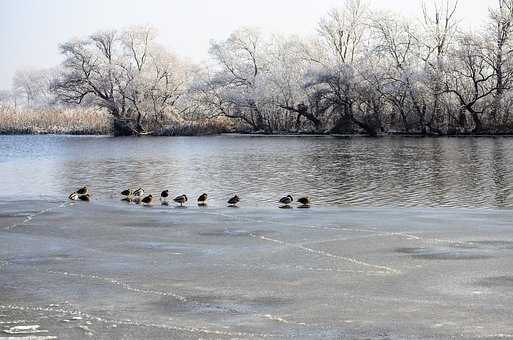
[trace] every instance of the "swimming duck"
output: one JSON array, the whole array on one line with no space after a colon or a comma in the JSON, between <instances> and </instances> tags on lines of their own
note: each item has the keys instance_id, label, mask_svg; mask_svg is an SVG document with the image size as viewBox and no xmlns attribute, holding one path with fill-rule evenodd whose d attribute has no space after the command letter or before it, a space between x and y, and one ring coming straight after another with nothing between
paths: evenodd
<instances>
[{"instance_id":1,"label":"swimming duck","mask_svg":"<svg viewBox=\"0 0 513 340\"><path fill-rule=\"evenodd\" d=\"M76 193L80 195L84 195L88 194L88 190L87 186L85 186L81 188L76 191Z\"/></svg>"},{"instance_id":2,"label":"swimming duck","mask_svg":"<svg viewBox=\"0 0 513 340\"><path fill-rule=\"evenodd\" d=\"M284 197L279 200L279 203L281 203L288 206L289 205L293 202L293 197L290 195L288 195Z\"/></svg>"},{"instance_id":3,"label":"swimming duck","mask_svg":"<svg viewBox=\"0 0 513 340\"><path fill-rule=\"evenodd\" d=\"M152 204L153 200L153 196L151 194L147 196L142 199L141 202L148 205Z\"/></svg>"},{"instance_id":4,"label":"swimming duck","mask_svg":"<svg viewBox=\"0 0 513 340\"><path fill-rule=\"evenodd\" d=\"M162 201L166 201L169 197L169 190L165 190L163 191L162 191L160 199Z\"/></svg>"},{"instance_id":5,"label":"swimming duck","mask_svg":"<svg viewBox=\"0 0 513 340\"><path fill-rule=\"evenodd\" d=\"M181 204L180 205L180 206L184 206L182 205L188 201L188 200L187 196L184 194L179 196L178 196L174 198L174 202Z\"/></svg>"},{"instance_id":6,"label":"swimming duck","mask_svg":"<svg viewBox=\"0 0 513 340\"><path fill-rule=\"evenodd\" d=\"M77 192L74 192L70 194L68 198L71 200L76 201L79 199L79 196Z\"/></svg>"},{"instance_id":7,"label":"swimming duck","mask_svg":"<svg viewBox=\"0 0 513 340\"><path fill-rule=\"evenodd\" d=\"M207 203L208 198L208 194L206 193L204 193L198 197L198 205L206 205Z\"/></svg>"},{"instance_id":8,"label":"swimming duck","mask_svg":"<svg viewBox=\"0 0 513 340\"><path fill-rule=\"evenodd\" d=\"M229 199L227 203L231 206L236 206L240 201L240 197L238 195L234 195L233 197Z\"/></svg>"},{"instance_id":9,"label":"swimming duck","mask_svg":"<svg viewBox=\"0 0 513 340\"><path fill-rule=\"evenodd\" d=\"M89 202L90 200L90 195L88 194L82 194L84 195L79 195L78 198L79 200Z\"/></svg>"},{"instance_id":10,"label":"swimming duck","mask_svg":"<svg viewBox=\"0 0 513 340\"><path fill-rule=\"evenodd\" d=\"M297 200L297 202L299 202L301 204L300 208L308 208L310 204L310 202L311 202L309 197L303 197Z\"/></svg>"}]
</instances>

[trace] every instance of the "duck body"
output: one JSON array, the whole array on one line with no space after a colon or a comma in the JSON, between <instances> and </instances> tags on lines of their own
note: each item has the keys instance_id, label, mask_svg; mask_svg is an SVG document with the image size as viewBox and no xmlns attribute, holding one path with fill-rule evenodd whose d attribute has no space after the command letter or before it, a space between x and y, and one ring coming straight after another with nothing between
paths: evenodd
<instances>
[{"instance_id":1,"label":"duck body","mask_svg":"<svg viewBox=\"0 0 513 340\"><path fill-rule=\"evenodd\" d=\"M308 208L310 204L311 201L309 197L303 197L297 200L301 205L300 207L304 208Z\"/></svg>"},{"instance_id":2,"label":"duck body","mask_svg":"<svg viewBox=\"0 0 513 340\"><path fill-rule=\"evenodd\" d=\"M290 195L288 195L284 197L279 200L279 204L280 203L287 205L291 204L293 201L293 197Z\"/></svg>"},{"instance_id":3,"label":"duck body","mask_svg":"<svg viewBox=\"0 0 513 340\"><path fill-rule=\"evenodd\" d=\"M169 190L166 190L162 191L160 198L161 196L161 200L165 201L166 200L169 198Z\"/></svg>"},{"instance_id":4,"label":"duck body","mask_svg":"<svg viewBox=\"0 0 513 340\"><path fill-rule=\"evenodd\" d=\"M184 194L179 196L178 196L174 198L174 202L178 203L182 206L184 206L182 205L188 201L188 200L187 196Z\"/></svg>"},{"instance_id":5,"label":"duck body","mask_svg":"<svg viewBox=\"0 0 513 340\"><path fill-rule=\"evenodd\" d=\"M198 201L197 199L199 205L206 205L207 203L208 198L208 194L204 193L198 197Z\"/></svg>"},{"instance_id":6,"label":"duck body","mask_svg":"<svg viewBox=\"0 0 513 340\"><path fill-rule=\"evenodd\" d=\"M232 206L233 206L237 205L240 201L240 197L238 195L234 195L233 197L229 199L227 203Z\"/></svg>"},{"instance_id":7,"label":"duck body","mask_svg":"<svg viewBox=\"0 0 513 340\"><path fill-rule=\"evenodd\" d=\"M141 202L148 205L152 204L153 200L153 196L151 194L147 196L142 199Z\"/></svg>"},{"instance_id":8,"label":"duck body","mask_svg":"<svg viewBox=\"0 0 513 340\"><path fill-rule=\"evenodd\" d=\"M84 195L79 195L78 198L79 200L89 202L90 200L90 195L88 194L82 194Z\"/></svg>"}]
</instances>

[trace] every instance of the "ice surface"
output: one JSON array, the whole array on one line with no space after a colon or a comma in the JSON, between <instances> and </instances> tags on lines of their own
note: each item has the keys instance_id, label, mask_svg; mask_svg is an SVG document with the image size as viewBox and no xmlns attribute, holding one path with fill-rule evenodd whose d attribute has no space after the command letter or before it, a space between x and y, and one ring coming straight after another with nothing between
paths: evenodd
<instances>
[{"instance_id":1,"label":"ice surface","mask_svg":"<svg viewBox=\"0 0 513 340\"><path fill-rule=\"evenodd\" d=\"M66 339L103 339L122 338L249 339L272 338L315 339L473 339L513 338L513 266L513 210L447 209L347 209L189 208L129 206L116 201L73 203L46 200L20 201L0 201L0 330L48 330L45 336Z\"/></svg>"}]
</instances>

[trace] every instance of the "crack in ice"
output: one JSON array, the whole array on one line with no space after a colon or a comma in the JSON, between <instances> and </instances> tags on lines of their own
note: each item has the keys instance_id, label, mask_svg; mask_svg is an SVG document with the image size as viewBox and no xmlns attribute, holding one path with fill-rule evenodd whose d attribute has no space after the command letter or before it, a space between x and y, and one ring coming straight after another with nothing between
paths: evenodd
<instances>
[{"instance_id":1,"label":"crack in ice","mask_svg":"<svg viewBox=\"0 0 513 340\"><path fill-rule=\"evenodd\" d=\"M234 332L226 331L222 331L198 327L177 326L152 323L141 322L128 319L122 319L122 320L102 318L88 313L76 310L72 311L60 308L54 308L34 306L1 305L0 305L0 309L18 310L23 311L49 312L72 315L84 317L88 319L111 325L121 325L141 327L150 327L169 330L188 332L190 333L226 336L231 337L240 337L263 338L280 337L274 334L241 332L233 331Z\"/></svg>"},{"instance_id":2,"label":"crack in ice","mask_svg":"<svg viewBox=\"0 0 513 340\"><path fill-rule=\"evenodd\" d=\"M251 270L268 270L287 269L291 269L303 271L322 272L348 273L375 275L380 275L388 273L383 271L354 270L350 269L344 269L324 267L313 267L298 265L292 265L284 264L263 266L265 265L257 265L240 263L236 264L208 264L209 266L214 267L232 267L243 268Z\"/></svg>"},{"instance_id":3,"label":"crack in ice","mask_svg":"<svg viewBox=\"0 0 513 340\"><path fill-rule=\"evenodd\" d=\"M92 279L106 282L116 286L118 286L126 290L144 294L148 294L160 296L172 297L184 303L189 301L186 297L170 292L166 292L153 290L143 289L133 287L126 283L115 279L103 277L96 275L90 275L78 273L63 272L53 271L48 271L49 273L54 274L81 278Z\"/></svg>"},{"instance_id":4,"label":"crack in ice","mask_svg":"<svg viewBox=\"0 0 513 340\"><path fill-rule=\"evenodd\" d=\"M31 221L33 220L33 218L51 211L62 208L63 208L70 204L68 202L64 202L56 206L50 207L46 209L44 209L35 213L27 215L25 219L22 222L11 225L6 227L5 230L10 231L11 231L15 228L25 225Z\"/></svg>"},{"instance_id":5,"label":"crack in ice","mask_svg":"<svg viewBox=\"0 0 513 340\"><path fill-rule=\"evenodd\" d=\"M254 234L249 234L251 237L262 240L275 243L282 245L296 248L301 249L309 253L315 254L327 257L341 260L355 264L363 266L377 269L382 270L388 273L395 274L400 274L401 271L393 268L381 265L376 265L365 262L354 258L337 255L325 251L313 249L299 244L295 244L271 238L263 236L259 236Z\"/></svg>"},{"instance_id":6,"label":"crack in ice","mask_svg":"<svg viewBox=\"0 0 513 340\"><path fill-rule=\"evenodd\" d=\"M379 228L375 227L370 229L352 228L332 226L305 225L301 225L277 221L271 221L248 217L240 216L236 216L220 213L209 212L202 214L212 215L230 218L234 220L249 221L259 223L269 223L298 228L309 229L322 230L345 231L364 233L373 233L373 234L365 236L369 238L376 237L385 237L396 236L405 238L408 240L413 240L436 243L443 243L459 245L473 245L473 242L463 241L457 241L434 238L426 238L405 232L380 232Z\"/></svg>"}]
</instances>

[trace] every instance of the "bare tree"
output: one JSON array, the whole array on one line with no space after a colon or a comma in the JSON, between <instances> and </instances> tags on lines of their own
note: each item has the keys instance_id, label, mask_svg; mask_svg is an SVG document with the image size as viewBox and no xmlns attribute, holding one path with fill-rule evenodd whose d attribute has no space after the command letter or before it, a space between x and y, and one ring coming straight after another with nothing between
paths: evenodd
<instances>
[{"instance_id":1,"label":"bare tree","mask_svg":"<svg viewBox=\"0 0 513 340\"><path fill-rule=\"evenodd\" d=\"M54 70L50 69L25 69L16 71L13 80L13 94L17 97L21 97L26 107L30 108L35 107L41 107L50 105L54 100L53 95L50 90L50 86L54 76Z\"/></svg>"},{"instance_id":2,"label":"bare tree","mask_svg":"<svg viewBox=\"0 0 513 340\"><path fill-rule=\"evenodd\" d=\"M210 53L220 66L218 71L211 77L211 81L206 87L212 89L212 94L222 106L216 105L217 110L222 107L222 112L226 117L238 119L251 126L253 129L270 132L268 117L258 101L258 95L261 80L266 69L265 60L262 56L265 47L260 33L256 30L249 28L243 28L231 34L225 42L211 42Z\"/></svg>"},{"instance_id":3,"label":"bare tree","mask_svg":"<svg viewBox=\"0 0 513 340\"><path fill-rule=\"evenodd\" d=\"M493 80L495 73L487 61L486 57L483 52L483 42L479 37L469 34L461 36L457 49L452 56L455 62L451 64L451 68L446 79L446 92L453 94L456 98L460 105L459 116L455 118L459 123L460 127L464 128L466 120L465 113L469 113L472 123L472 133L482 133L485 128L483 121L486 107L482 103L489 98L496 90Z\"/></svg>"},{"instance_id":4,"label":"bare tree","mask_svg":"<svg viewBox=\"0 0 513 340\"><path fill-rule=\"evenodd\" d=\"M490 113L490 124L494 127L500 124L506 124L509 119L510 107L511 103L505 107L504 102L506 91L510 89L513 78L513 65L511 59L513 55L512 35L513 31L513 1L509 0L498 0L498 7L490 10L490 21L488 29L485 34L487 45L489 63L495 73L496 90L494 94L494 106ZM503 119L499 119L501 114L503 114Z\"/></svg>"},{"instance_id":5,"label":"bare tree","mask_svg":"<svg viewBox=\"0 0 513 340\"><path fill-rule=\"evenodd\" d=\"M376 54L382 57L388 64L388 68L387 80L393 85L388 87L394 92L388 93L391 97L398 95L402 99L391 99L393 103L402 105L407 104L412 112L416 115L417 121L416 123L418 131L424 135L427 131L427 102L425 94L425 73L419 62L416 52L420 48L415 29L411 23L389 16L382 16L374 20L372 26L376 41L374 49Z\"/></svg>"},{"instance_id":6,"label":"bare tree","mask_svg":"<svg viewBox=\"0 0 513 340\"><path fill-rule=\"evenodd\" d=\"M418 40L423 48L418 50L421 52L420 57L426 65L426 70L429 83L428 86L431 98L431 117L427 123L432 130L439 129L444 123L450 121L442 116L442 101L445 66L448 54L456 37L458 26L456 16L459 0L439 0L432 2L430 7L423 2L422 10L423 14L421 31Z\"/></svg>"},{"instance_id":7,"label":"bare tree","mask_svg":"<svg viewBox=\"0 0 513 340\"><path fill-rule=\"evenodd\" d=\"M94 105L107 111L114 117L115 129L117 134L145 134L151 132L152 127L163 124L166 113L172 113L177 101L185 91L185 77L184 66L171 54L166 52L155 43L155 32L149 27L134 27L122 32L114 31L98 32L83 40L75 40L62 44L60 48L65 57L63 65L64 70L54 83L53 88L60 100L66 103Z\"/></svg>"}]
</instances>

